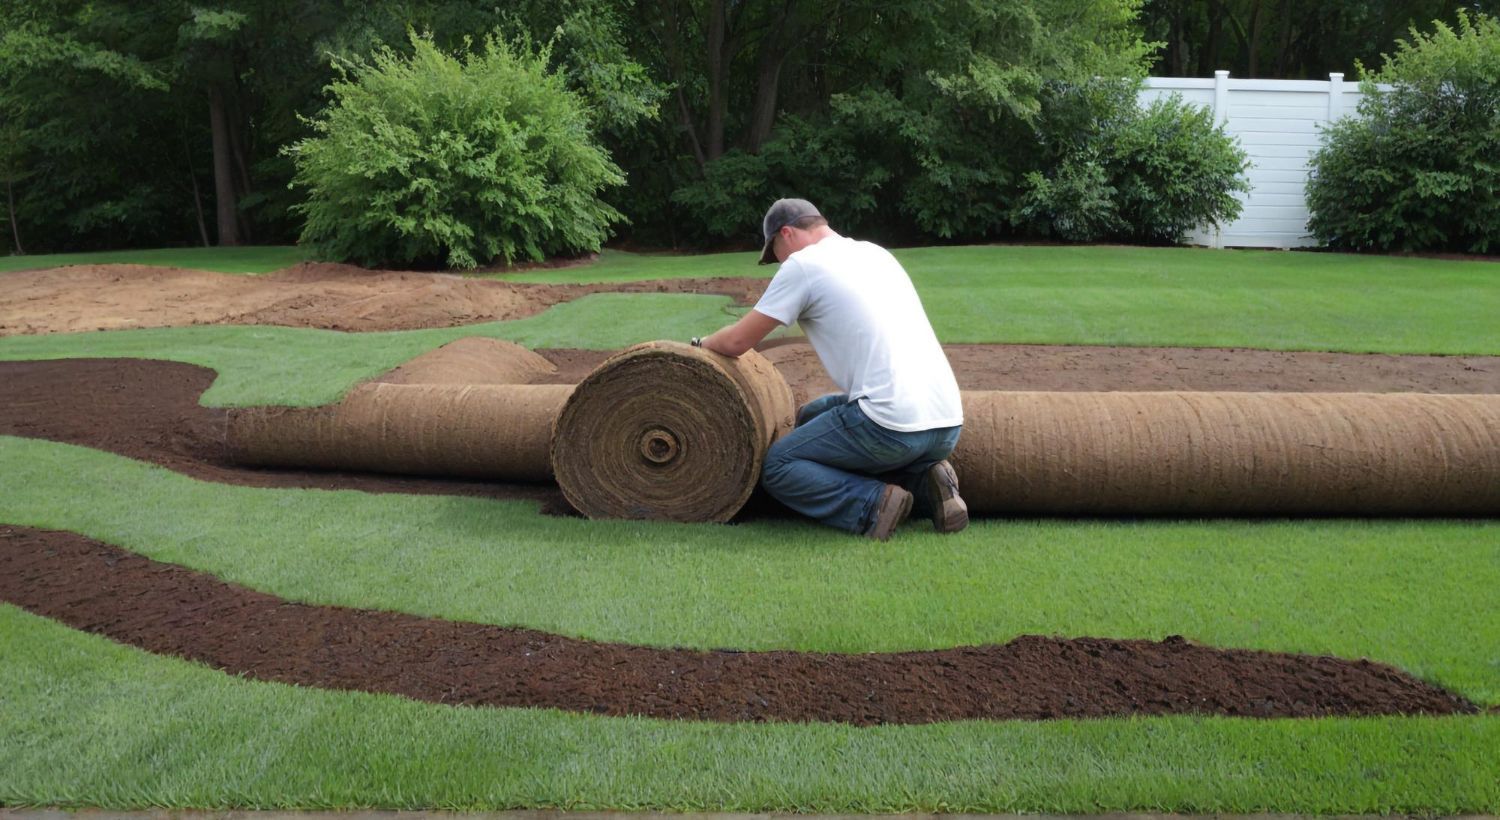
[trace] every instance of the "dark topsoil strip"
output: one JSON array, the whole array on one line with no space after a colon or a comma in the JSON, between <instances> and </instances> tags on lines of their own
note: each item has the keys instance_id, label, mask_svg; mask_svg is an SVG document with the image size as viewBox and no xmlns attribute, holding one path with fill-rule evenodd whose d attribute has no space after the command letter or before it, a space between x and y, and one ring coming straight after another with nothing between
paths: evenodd
<instances>
[{"instance_id":1,"label":"dark topsoil strip","mask_svg":"<svg viewBox=\"0 0 1500 820\"><path fill-rule=\"evenodd\" d=\"M566 512L570 509L555 485L484 482L353 473L245 468L229 461L225 446L226 409L202 407L198 398L213 383L215 371L194 365L167 361L128 359L71 359L52 361L0 362L0 434L36 438L85 446L153 463L197 479L244 486L283 488L348 489L379 493L434 494L539 500L547 511Z\"/></svg>"},{"instance_id":2,"label":"dark topsoil strip","mask_svg":"<svg viewBox=\"0 0 1500 820\"><path fill-rule=\"evenodd\" d=\"M864 725L974 719L1049 719L1186 713L1254 717L1292 717L1475 713L1475 705L1387 666L1366 661L1203 647L1174 636L1163 641L1021 637L1003 645L883 654L699 651L595 643L529 630L429 619L399 613L298 604L222 582L212 576L152 560L71 533L0 526L0 599L73 626L157 653L176 655L249 677L326 688L391 693L444 704L549 707L581 712L722 721L826 721Z\"/></svg>"}]
</instances>

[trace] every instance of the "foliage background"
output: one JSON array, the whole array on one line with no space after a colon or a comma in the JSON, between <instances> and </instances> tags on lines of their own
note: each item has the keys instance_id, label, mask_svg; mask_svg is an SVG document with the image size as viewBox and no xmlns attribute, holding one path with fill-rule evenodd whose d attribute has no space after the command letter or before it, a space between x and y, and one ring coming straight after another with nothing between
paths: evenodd
<instances>
[{"instance_id":1,"label":"foliage background","mask_svg":"<svg viewBox=\"0 0 1500 820\"><path fill-rule=\"evenodd\" d=\"M1402 42L1379 71L1365 73L1359 117L1343 119L1325 132L1323 147L1314 156L1307 191L1312 233L1324 244L1341 249L1387 251L1434 250L1479 253L1500 249L1500 19L1463 15L1455 28L1438 23L1431 33L1413 32L1411 40ZM1390 91L1381 91L1377 83L1391 84Z\"/></svg>"},{"instance_id":2,"label":"foliage background","mask_svg":"<svg viewBox=\"0 0 1500 820\"><path fill-rule=\"evenodd\" d=\"M616 237L630 247L751 245L762 202L792 192L819 201L848 229L890 244L977 241L1075 232L1020 214L1038 176L1080 187L1092 181L1066 126L1108 116L1111 97L1078 92L1093 78L1205 72L1225 66L1240 76L1316 76L1380 57L1408 27L1490 4L1488 0L1379 0L1366 4L1317 4L1295 0L565 0L496 4L479 0L205 0L22 0L0 6L0 167L10 247L31 252L104 248L290 242L300 234L306 188L287 187L296 171L285 147L311 136L310 125L329 104L334 62L369 58L383 47L410 56L409 31L426 32L445 53L492 35L550 45L550 66L592 111L594 133L628 181L604 196L626 219Z\"/></svg>"}]
</instances>

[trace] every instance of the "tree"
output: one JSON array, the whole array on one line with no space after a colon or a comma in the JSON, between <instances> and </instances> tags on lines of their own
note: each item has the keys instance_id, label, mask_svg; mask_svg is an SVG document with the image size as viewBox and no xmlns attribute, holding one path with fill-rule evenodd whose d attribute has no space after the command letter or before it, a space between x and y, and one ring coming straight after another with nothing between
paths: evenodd
<instances>
[{"instance_id":1,"label":"tree","mask_svg":"<svg viewBox=\"0 0 1500 820\"><path fill-rule=\"evenodd\" d=\"M1461 0L1374 0L1364 3L1333 3L1310 0L1148 0L1141 15L1146 37L1164 43L1151 72L1165 76L1211 76L1215 70L1226 69L1240 77L1325 78L1329 72L1351 70L1357 61L1370 62L1414 24L1435 19L1451 20L1463 8L1478 9L1487 3Z\"/></svg>"}]
</instances>

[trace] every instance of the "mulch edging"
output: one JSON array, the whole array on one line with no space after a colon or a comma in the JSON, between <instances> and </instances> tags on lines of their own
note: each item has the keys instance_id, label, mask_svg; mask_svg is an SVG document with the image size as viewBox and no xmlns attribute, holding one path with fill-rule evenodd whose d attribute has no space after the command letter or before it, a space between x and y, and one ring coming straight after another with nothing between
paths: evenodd
<instances>
[{"instance_id":1,"label":"mulch edging","mask_svg":"<svg viewBox=\"0 0 1500 820\"><path fill-rule=\"evenodd\" d=\"M392 612L301 604L227 583L207 574L160 562L72 533L0 525L0 599L71 626L159 654L178 656L246 677L322 688L389 693L437 703L480 706L551 707L578 712L719 721L837 722L858 725L923 723L973 719L1041 719L1183 714L1253 717L1296 717L1476 713L1473 703L1386 665L1327 657L1205 647L1174 636L1161 641L1023 636L1003 645L878 654L666 649L586 641L530 630L433 619Z\"/></svg>"}]
</instances>

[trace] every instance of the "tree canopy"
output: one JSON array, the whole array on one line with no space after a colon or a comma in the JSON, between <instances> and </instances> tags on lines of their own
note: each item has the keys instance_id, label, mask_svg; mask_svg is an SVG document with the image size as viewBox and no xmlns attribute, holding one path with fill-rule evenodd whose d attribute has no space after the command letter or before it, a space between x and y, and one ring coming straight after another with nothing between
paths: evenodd
<instances>
[{"instance_id":1,"label":"tree canopy","mask_svg":"<svg viewBox=\"0 0 1500 820\"><path fill-rule=\"evenodd\" d=\"M1154 65L1193 74L1224 65L1242 73L1318 73L1330 59L1372 58L1412 21L1450 14L1453 4L1427 0L1388 0L1323 8L1290 0L553 0L202 0L17 0L0 7L0 166L14 250L292 241L302 232L307 188L290 185L296 171L287 147L313 136L313 123L335 103L336 64L413 53L413 34L446 54L490 38L546 51L550 70L585 104L586 125L627 181L603 194L606 205L624 216L615 231L641 245L751 243L766 198L795 193L826 202L839 221L887 239L980 239L1027 230L1018 208L1034 180L1050 176L1120 105L1134 102L1133 83Z\"/></svg>"}]
</instances>

